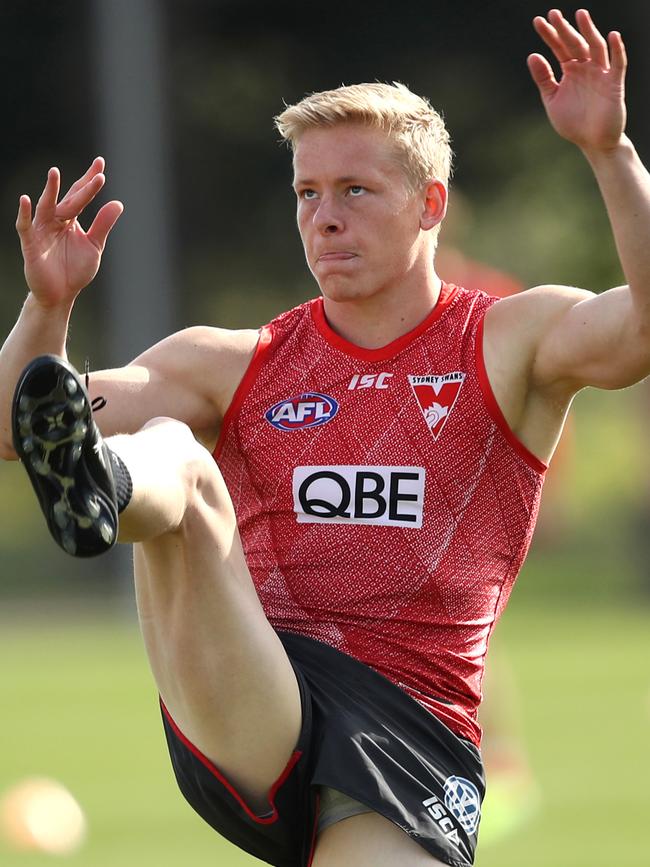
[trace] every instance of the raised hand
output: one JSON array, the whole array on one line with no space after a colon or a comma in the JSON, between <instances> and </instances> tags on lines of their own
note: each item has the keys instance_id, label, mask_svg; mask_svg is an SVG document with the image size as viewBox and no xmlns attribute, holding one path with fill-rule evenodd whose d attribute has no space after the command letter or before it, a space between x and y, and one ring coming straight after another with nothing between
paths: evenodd
<instances>
[{"instance_id":1,"label":"raised hand","mask_svg":"<svg viewBox=\"0 0 650 867\"><path fill-rule=\"evenodd\" d=\"M32 205L28 196L21 195L16 226L20 239L27 283L36 300L45 308L73 302L76 295L96 276L107 237L123 210L122 203L115 201L109 202L100 209L87 232L81 226L77 218L101 190L105 182L103 158L97 157L86 173L72 185L64 197L59 202L60 174L58 168L50 168L47 181L32 218Z\"/></svg>"},{"instance_id":2,"label":"raised hand","mask_svg":"<svg viewBox=\"0 0 650 867\"><path fill-rule=\"evenodd\" d=\"M551 51L560 65L562 74L558 83L547 59L539 54L531 54L528 59L529 70L538 88L550 122L558 134L585 150L608 150L614 148L620 141L625 129L626 116L624 82L627 63L625 49L620 33L611 31L606 40L595 26L588 11L582 8L575 13L577 29L556 9L552 9L546 18L538 15L533 22L535 30Z\"/></svg>"}]
</instances>

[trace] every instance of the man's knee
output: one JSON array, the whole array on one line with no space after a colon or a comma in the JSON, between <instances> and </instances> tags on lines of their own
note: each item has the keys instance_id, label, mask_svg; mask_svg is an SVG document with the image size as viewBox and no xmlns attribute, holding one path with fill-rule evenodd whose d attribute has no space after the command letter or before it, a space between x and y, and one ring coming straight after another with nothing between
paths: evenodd
<instances>
[{"instance_id":1,"label":"man's knee","mask_svg":"<svg viewBox=\"0 0 650 867\"><path fill-rule=\"evenodd\" d=\"M171 418L158 417L150 420L134 436L120 435L109 438L108 445L117 452L130 472L133 486L133 493L129 506L120 516L120 540L128 542L154 540L171 533L175 534L191 526L204 526L213 511L227 525L234 514L231 501L219 470L210 452L195 439L188 425Z\"/></svg>"},{"instance_id":2,"label":"man's knee","mask_svg":"<svg viewBox=\"0 0 650 867\"><path fill-rule=\"evenodd\" d=\"M221 487L221 475L212 455L201 443L196 440L190 428L185 423L169 417L155 417L144 424L141 430L151 436L152 446L161 450L161 458L167 466L174 466L188 495L199 494L213 486Z\"/></svg>"},{"instance_id":3,"label":"man's knee","mask_svg":"<svg viewBox=\"0 0 650 867\"><path fill-rule=\"evenodd\" d=\"M171 417L161 416L150 419L142 426L141 431L147 433L148 437L157 439L160 438L161 443L168 446L174 444L181 453L191 450L193 445L200 445L195 439L191 430L187 424Z\"/></svg>"},{"instance_id":4,"label":"man's knee","mask_svg":"<svg viewBox=\"0 0 650 867\"><path fill-rule=\"evenodd\" d=\"M229 537L236 529L236 521L232 501L218 466L212 454L196 439L188 426L173 419L159 418L146 423L148 427L163 429L166 454L163 458L175 467L175 474L182 493L183 513L180 530L195 527L200 531L208 525L220 535L225 532Z\"/></svg>"}]
</instances>

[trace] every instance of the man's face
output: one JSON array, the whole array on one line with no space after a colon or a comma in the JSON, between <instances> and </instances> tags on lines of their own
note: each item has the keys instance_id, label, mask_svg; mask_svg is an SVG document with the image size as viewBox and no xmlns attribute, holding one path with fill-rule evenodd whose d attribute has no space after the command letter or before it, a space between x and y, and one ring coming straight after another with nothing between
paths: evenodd
<instances>
[{"instance_id":1,"label":"man's face","mask_svg":"<svg viewBox=\"0 0 650 867\"><path fill-rule=\"evenodd\" d=\"M355 124L343 124L335 127L311 129L303 133L294 150L294 186L297 197L297 221L308 264L325 297L334 301L354 300L373 296L387 288L398 287L405 280L421 249L423 195L409 191L404 170L397 161L389 139L382 131Z\"/></svg>"}]
</instances>

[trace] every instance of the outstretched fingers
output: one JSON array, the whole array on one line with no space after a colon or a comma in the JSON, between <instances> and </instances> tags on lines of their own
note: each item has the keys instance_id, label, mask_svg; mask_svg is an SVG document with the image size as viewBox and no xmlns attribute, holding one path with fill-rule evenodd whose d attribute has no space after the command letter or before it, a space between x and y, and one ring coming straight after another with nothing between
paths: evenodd
<instances>
[{"instance_id":1,"label":"outstretched fingers","mask_svg":"<svg viewBox=\"0 0 650 867\"><path fill-rule=\"evenodd\" d=\"M527 64L532 78L538 88L543 99L551 97L559 86L552 69L545 57L539 54L532 54L527 59Z\"/></svg>"},{"instance_id":2,"label":"outstretched fingers","mask_svg":"<svg viewBox=\"0 0 650 867\"><path fill-rule=\"evenodd\" d=\"M25 195L20 196L16 221L16 227L23 251L31 247L34 239L58 237L61 231L71 226L80 229L77 218L102 189L105 183L103 158L97 157L92 163L84 175L74 182L61 201L57 202L60 190L60 174L58 169L53 167L49 171L44 189L33 212L30 196ZM100 208L87 232L80 231L102 254L108 236L124 209L120 201L111 201ZM41 232L47 227L46 234Z\"/></svg>"},{"instance_id":3,"label":"outstretched fingers","mask_svg":"<svg viewBox=\"0 0 650 867\"><path fill-rule=\"evenodd\" d=\"M588 45L590 57L605 70L609 69L610 65L610 61L607 42L595 25L588 10L584 9L579 9L576 13L576 22L581 33Z\"/></svg>"},{"instance_id":4,"label":"outstretched fingers","mask_svg":"<svg viewBox=\"0 0 650 867\"><path fill-rule=\"evenodd\" d=\"M100 208L87 233L87 238L89 238L97 248L102 253L108 236L124 209L123 203L117 201L111 201Z\"/></svg>"},{"instance_id":5,"label":"outstretched fingers","mask_svg":"<svg viewBox=\"0 0 650 867\"><path fill-rule=\"evenodd\" d=\"M105 182L105 176L103 172L105 165L104 157L96 157L83 176L73 183L57 207L57 218L67 220L78 217L85 208L95 197L102 188Z\"/></svg>"},{"instance_id":6,"label":"outstretched fingers","mask_svg":"<svg viewBox=\"0 0 650 867\"><path fill-rule=\"evenodd\" d=\"M31 201L28 196L21 196L16 224L19 234L24 235L34 223L42 224L56 221L63 224L76 219L98 194L105 184L104 161L102 157L97 157L82 177L75 181L59 203L59 199L61 176L58 168L52 167L48 172L46 183L32 215Z\"/></svg>"},{"instance_id":7,"label":"outstretched fingers","mask_svg":"<svg viewBox=\"0 0 650 867\"><path fill-rule=\"evenodd\" d=\"M538 35L550 50L559 63L564 63L570 60L571 56L555 26L542 16L536 16L533 20L533 26Z\"/></svg>"},{"instance_id":8,"label":"outstretched fingers","mask_svg":"<svg viewBox=\"0 0 650 867\"><path fill-rule=\"evenodd\" d=\"M104 172L105 162L103 157L96 157L93 161L84 175L73 183L62 200L62 201L75 193L84 186L97 175Z\"/></svg>"},{"instance_id":9,"label":"outstretched fingers","mask_svg":"<svg viewBox=\"0 0 650 867\"><path fill-rule=\"evenodd\" d=\"M58 168L52 167L48 172L46 183L32 215L32 205L29 196L25 195L20 196L16 227L24 250L29 240L32 227L34 223L45 223L55 219L57 200L60 188L60 174Z\"/></svg>"},{"instance_id":10,"label":"outstretched fingers","mask_svg":"<svg viewBox=\"0 0 650 867\"><path fill-rule=\"evenodd\" d=\"M533 20L534 29L561 65L573 61L586 61L590 60L606 71L611 68L625 69L627 64L624 45L619 33L610 33L606 39L595 25L588 9L581 8L576 11L576 28L567 20L559 9L551 9L546 17L536 16Z\"/></svg>"},{"instance_id":11,"label":"outstretched fingers","mask_svg":"<svg viewBox=\"0 0 650 867\"><path fill-rule=\"evenodd\" d=\"M18 212L16 222L16 229L19 235L22 239L26 233L30 228L32 224L32 206L30 197L27 195L21 195L19 201Z\"/></svg>"},{"instance_id":12,"label":"outstretched fingers","mask_svg":"<svg viewBox=\"0 0 650 867\"><path fill-rule=\"evenodd\" d=\"M53 167L49 169L45 186L35 208L34 219L40 221L47 221L55 217L57 201L60 189L60 173L58 168Z\"/></svg>"},{"instance_id":13,"label":"outstretched fingers","mask_svg":"<svg viewBox=\"0 0 650 867\"><path fill-rule=\"evenodd\" d=\"M590 48L589 44L580 31L575 28L563 15L559 9L551 9L548 14L548 23L555 31L560 42L565 60L574 60L583 61L590 59Z\"/></svg>"},{"instance_id":14,"label":"outstretched fingers","mask_svg":"<svg viewBox=\"0 0 650 867\"><path fill-rule=\"evenodd\" d=\"M105 183L105 175L102 173L95 173L86 183L78 185L74 193L71 189L56 207L55 215L58 220L67 221L77 218L102 189Z\"/></svg>"},{"instance_id":15,"label":"outstretched fingers","mask_svg":"<svg viewBox=\"0 0 650 867\"><path fill-rule=\"evenodd\" d=\"M626 66L625 49L619 33L613 32L605 38L595 25L588 10L581 8L575 14L575 27L556 9L551 9L546 17L538 16L533 21L535 30L554 55L548 59L539 54L533 54L528 59L528 67L541 96L551 124L558 134L586 151L590 149L605 150L614 147L620 140L625 128L624 73ZM555 78L551 64L555 60L560 63L561 77Z\"/></svg>"},{"instance_id":16,"label":"outstretched fingers","mask_svg":"<svg viewBox=\"0 0 650 867\"><path fill-rule=\"evenodd\" d=\"M608 34L607 42L608 43L611 68L619 77L623 78L627 67L627 55L624 43L621 34L617 31L613 31Z\"/></svg>"}]
</instances>

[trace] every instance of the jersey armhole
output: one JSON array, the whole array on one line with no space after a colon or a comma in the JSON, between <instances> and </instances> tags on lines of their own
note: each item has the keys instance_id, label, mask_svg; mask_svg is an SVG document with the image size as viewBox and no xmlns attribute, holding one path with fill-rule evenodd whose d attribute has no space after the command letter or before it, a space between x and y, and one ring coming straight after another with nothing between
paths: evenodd
<instances>
[{"instance_id":1,"label":"jersey armhole","mask_svg":"<svg viewBox=\"0 0 650 867\"><path fill-rule=\"evenodd\" d=\"M475 348L475 361L479 385L487 411L490 416L514 450L523 458L530 467L538 473L544 474L549 467L525 446L511 429L499 406L491 386L485 365L483 349L485 314L484 313L476 329Z\"/></svg>"},{"instance_id":2,"label":"jersey armhole","mask_svg":"<svg viewBox=\"0 0 650 867\"><path fill-rule=\"evenodd\" d=\"M216 461L219 456L224 444L226 435L242 404L249 392L256 378L273 338L273 330L271 324L261 327L258 341L252 358L235 392L223 419L218 439L212 454Z\"/></svg>"}]
</instances>

